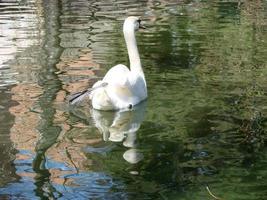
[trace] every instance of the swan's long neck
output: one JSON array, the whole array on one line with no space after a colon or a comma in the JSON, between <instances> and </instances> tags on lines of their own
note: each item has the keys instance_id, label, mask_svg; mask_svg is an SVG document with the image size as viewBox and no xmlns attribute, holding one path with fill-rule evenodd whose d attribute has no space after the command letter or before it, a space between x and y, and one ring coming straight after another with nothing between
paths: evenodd
<instances>
[{"instance_id":1,"label":"swan's long neck","mask_svg":"<svg viewBox=\"0 0 267 200\"><path fill-rule=\"evenodd\" d=\"M130 27L126 25L124 25L124 29L123 30L127 48L130 62L130 69L131 71L139 74L143 76L144 76L143 70L142 69L141 62L137 46L135 35L134 27Z\"/></svg>"}]
</instances>

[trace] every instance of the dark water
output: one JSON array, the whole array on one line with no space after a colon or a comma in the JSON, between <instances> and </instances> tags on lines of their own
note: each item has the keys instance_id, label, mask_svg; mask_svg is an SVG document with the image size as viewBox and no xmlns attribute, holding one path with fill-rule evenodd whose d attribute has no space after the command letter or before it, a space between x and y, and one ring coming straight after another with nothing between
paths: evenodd
<instances>
[{"instance_id":1,"label":"dark water","mask_svg":"<svg viewBox=\"0 0 267 200\"><path fill-rule=\"evenodd\" d=\"M267 126L267 80L267 2L263 0L247 1L128 1L45 0L0 1L0 134L1 138L0 147L0 199L217 199L213 196L222 199L266 199L267 193ZM121 29L124 18L130 15L142 16L147 27L144 32L138 33L137 38L142 61L148 84L149 99L131 112L99 112L91 109L88 104L77 107L70 107L65 100L69 94L89 86L102 77L111 66L120 63L129 64Z\"/></svg>"}]
</instances>

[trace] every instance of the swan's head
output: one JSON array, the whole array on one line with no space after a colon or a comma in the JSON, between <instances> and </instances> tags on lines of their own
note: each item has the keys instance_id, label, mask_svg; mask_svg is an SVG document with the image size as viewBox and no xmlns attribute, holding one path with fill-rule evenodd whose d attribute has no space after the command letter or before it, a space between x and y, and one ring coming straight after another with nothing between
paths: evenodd
<instances>
[{"instance_id":1,"label":"swan's head","mask_svg":"<svg viewBox=\"0 0 267 200\"><path fill-rule=\"evenodd\" d=\"M132 30L136 31L140 29L145 29L145 28L141 23L141 19L139 17L131 16L127 18L126 18L124 22L123 28L124 32L127 31L132 31Z\"/></svg>"}]
</instances>

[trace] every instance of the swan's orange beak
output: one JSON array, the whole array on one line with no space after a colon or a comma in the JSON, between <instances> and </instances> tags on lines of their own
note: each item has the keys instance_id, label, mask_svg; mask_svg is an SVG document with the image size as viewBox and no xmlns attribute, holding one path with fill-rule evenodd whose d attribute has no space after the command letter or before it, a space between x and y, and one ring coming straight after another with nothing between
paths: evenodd
<instances>
[{"instance_id":1,"label":"swan's orange beak","mask_svg":"<svg viewBox=\"0 0 267 200\"><path fill-rule=\"evenodd\" d=\"M140 24L139 23L139 28L142 29L146 29L146 27L144 25Z\"/></svg>"}]
</instances>

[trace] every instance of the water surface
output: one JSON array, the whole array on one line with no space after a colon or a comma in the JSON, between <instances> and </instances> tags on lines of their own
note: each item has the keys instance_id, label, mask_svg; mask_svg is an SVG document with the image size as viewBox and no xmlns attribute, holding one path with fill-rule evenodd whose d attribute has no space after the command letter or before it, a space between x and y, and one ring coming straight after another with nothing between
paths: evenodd
<instances>
[{"instance_id":1,"label":"water surface","mask_svg":"<svg viewBox=\"0 0 267 200\"><path fill-rule=\"evenodd\" d=\"M0 1L0 111L1 161L0 198L11 199L213 199L212 195L225 199L264 199L267 195L266 185L267 171L266 125L267 107L266 85L267 65L267 2L263 0L249 1L94 1L49 0L10 1ZM111 66L120 63L129 65L122 32L122 24L125 17L130 15L142 16L147 27L146 30L137 34L138 45L147 81L149 94L148 100L130 112L100 112L91 109L90 105L85 103L77 107L70 107L65 100L69 94L90 86L102 77Z\"/></svg>"}]
</instances>

